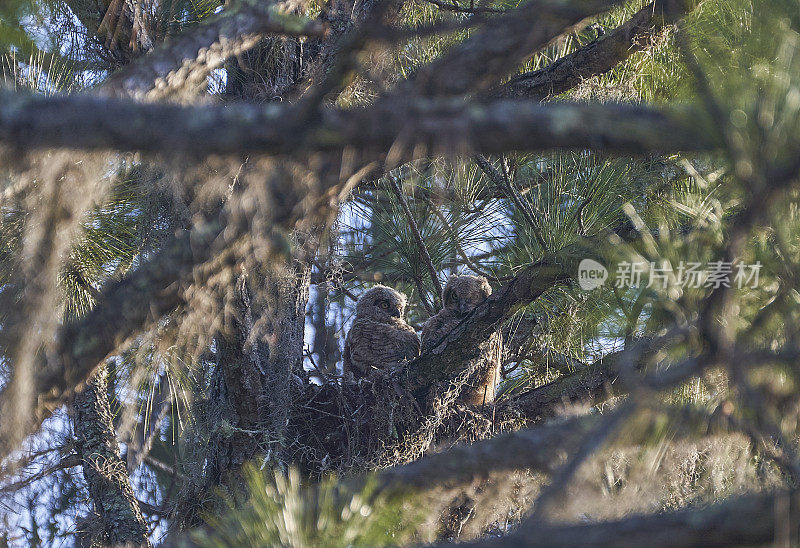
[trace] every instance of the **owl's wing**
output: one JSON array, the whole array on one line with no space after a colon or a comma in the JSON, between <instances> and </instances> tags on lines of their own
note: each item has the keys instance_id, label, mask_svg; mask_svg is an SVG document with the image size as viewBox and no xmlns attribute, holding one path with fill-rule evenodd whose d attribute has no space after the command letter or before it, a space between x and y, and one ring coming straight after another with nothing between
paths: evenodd
<instances>
[{"instance_id":1,"label":"owl's wing","mask_svg":"<svg viewBox=\"0 0 800 548\"><path fill-rule=\"evenodd\" d=\"M449 331L448 326L449 322L447 322L443 311L428 320L423 327L421 336L422 342L422 352L426 352L432 349L447 333Z\"/></svg>"},{"instance_id":2,"label":"owl's wing","mask_svg":"<svg viewBox=\"0 0 800 548\"><path fill-rule=\"evenodd\" d=\"M353 326L348 337L350 341L349 350L350 358L354 370L359 369L365 375L373 369L388 369L396 366L401 362L410 360L419 355L420 344L417 335L410 326L403 328L388 324L370 321L357 321Z\"/></svg>"},{"instance_id":3,"label":"owl's wing","mask_svg":"<svg viewBox=\"0 0 800 548\"><path fill-rule=\"evenodd\" d=\"M357 378L361 378L367 375L370 370L370 362L368 354L369 338L367 335L368 329L368 322L356 320L349 331L345 343L343 372L349 371Z\"/></svg>"},{"instance_id":4,"label":"owl's wing","mask_svg":"<svg viewBox=\"0 0 800 548\"><path fill-rule=\"evenodd\" d=\"M420 340L413 328L406 324L402 330L398 330L399 334L399 341L400 359L408 361L412 360L420 355L421 347Z\"/></svg>"}]
</instances>

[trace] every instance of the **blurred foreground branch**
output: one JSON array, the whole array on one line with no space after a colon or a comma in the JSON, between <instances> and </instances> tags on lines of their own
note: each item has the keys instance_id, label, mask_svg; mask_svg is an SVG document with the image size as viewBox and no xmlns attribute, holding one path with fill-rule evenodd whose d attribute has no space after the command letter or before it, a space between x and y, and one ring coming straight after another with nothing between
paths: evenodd
<instances>
[{"instance_id":1,"label":"blurred foreground branch","mask_svg":"<svg viewBox=\"0 0 800 548\"><path fill-rule=\"evenodd\" d=\"M695 151L718 149L723 145L697 123L699 113L679 108L660 110L636 105L562 103L541 105L530 101L498 100L473 104L459 99L386 98L369 107L349 110L323 110L312 122L299 115L292 106L243 104L186 107L164 104L142 104L131 101L79 95L46 97L0 90L0 140L21 149L55 147L151 151L166 155L182 154L197 157L213 154L284 153L339 151L349 146L370 155L381 155L399 143L407 160L427 149L428 153L492 153L560 149L591 150L638 154L650 152Z\"/></svg>"}]
</instances>

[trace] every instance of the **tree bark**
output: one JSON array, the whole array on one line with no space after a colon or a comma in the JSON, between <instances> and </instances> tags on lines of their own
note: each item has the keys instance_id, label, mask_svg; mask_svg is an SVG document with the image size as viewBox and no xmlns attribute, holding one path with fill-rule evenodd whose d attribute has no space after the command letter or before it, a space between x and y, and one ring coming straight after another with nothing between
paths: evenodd
<instances>
[{"instance_id":1,"label":"tree bark","mask_svg":"<svg viewBox=\"0 0 800 548\"><path fill-rule=\"evenodd\" d=\"M264 273L242 275L237 286L236 316L229 330L217 336L217 375L220 381L211 393L208 404L214 408L209 415L217 418L219 424L209 425L214 433L207 448L208 471L205 478L205 489L223 483L235 491L241 488L239 470L244 463L261 454L278 464L284 465L284 451L288 441L286 429L291 415L292 396L297 388L293 378L303 379L303 338L310 283L310 268L296 261L290 268L279 267Z\"/></svg>"},{"instance_id":2,"label":"tree bark","mask_svg":"<svg viewBox=\"0 0 800 548\"><path fill-rule=\"evenodd\" d=\"M458 545L472 547L535 547L540 546L589 547L615 546L632 548L641 546L656 547L682 546L697 547L760 545L795 545L800 539L800 492L779 491L774 493L743 496L705 508L689 508L667 513L644 516L632 516L620 520L581 525L539 526L534 530L525 530L502 538L488 539Z\"/></svg>"},{"instance_id":3,"label":"tree bark","mask_svg":"<svg viewBox=\"0 0 800 548\"><path fill-rule=\"evenodd\" d=\"M110 546L128 545L149 546L147 527L132 488L125 463L121 458L108 399L108 372L106 366L100 366L81 393L76 396L73 405L73 413L75 442L95 512L99 519L99 525L92 542Z\"/></svg>"},{"instance_id":4,"label":"tree bark","mask_svg":"<svg viewBox=\"0 0 800 548\"><path fill-rule=\"evenodd\" d=\"M508 83L495 88L493 95L500 97L522 97L534 99L542 99L560 94L578 85L584 80L609 71L635 53L651 46L655 38L667 26L676 22L695 7L696 2L681 0L660 0L648 4L622 25L606 36L590 43L574 52L559 59L539 70L514 76Z\"/></svg>"},{"instance_id":5,"label":"tree bark","mask_svg":"<svg viewBox=\"0 0 800 548\"><path fill-rule=\"evenodd\" d=\"M346 110L326 108L309 120L293 106L244 104L184 107L166 104L149 104L84 95L46 97L0 90L0 141L25 149L53 147L150 151L168 156L183 155L198 158L214 154L287 154L340 151L349 147L362 151L366 163L382 156L394 146L402 145L400 160L409 160L421 154L493 153L563 149L600 151L631 154L680 151L706 151L723 147L718 131L710 131L701 113L688 107L661 110L638 105L563 103L541 105L532 101L502 100L467 102L462 99L431 99L412 96L387 97L368 107Z\"/></svg>"},{"instance_id":6,"label":"tree bark","mask_svg":"<svg viewBox=\"0 0 800 548\"><path fill-rule=\"evenodd\" d=\"M324 36L326 29L322 23L299 16L280 12L273 4L242 1L235 7L229 7L196 30L177 37L157 48L140 61L133 63L109 77L100 88L103 94L120 97L127 96L156 100L200 87L205 88L207 75L214 69L222 67L225 61L232 57L245 53L261 42L266 35L273 33L295 36Z\"/></svg>"}]
</instances>

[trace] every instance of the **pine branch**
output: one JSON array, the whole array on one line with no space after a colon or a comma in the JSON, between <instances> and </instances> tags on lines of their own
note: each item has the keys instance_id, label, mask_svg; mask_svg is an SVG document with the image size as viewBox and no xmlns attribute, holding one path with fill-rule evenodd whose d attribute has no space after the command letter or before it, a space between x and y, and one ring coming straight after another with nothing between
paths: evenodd
<instances>
[{"instance_id":1,"label":"pine branch","mask_svg":"<svg viewBox=\"0 0 800 548\"><path fill-rule=\"evenodd\" d=\"M100 89L104 95L120 97L127 96L158 100L191 88L205 87L206 77L212 70L222 67L226 60L252 48L267 35L274 34L292 36L324 37L327 31L326 26L321 22L283 12L276 4L243 0L201 25L165 43L114 74L105 81Z\"/></svg>"},{"instance_id":2,"label":"pine branch","mask_svg":"<svg viewBox=\"0 0 800 548\"><path fill-rule=\"evenodd\" d=\"M704 508L693 507L660 514L631 516L619 520L587 524L538 526L534 529L523 529L505 537L483 539L457 545L468 547L516 547L561 546L565 547L636 546L661 547L701 545L705 547L740 545L762 545L767 544L794 545L800 536L800 491L777 491L769 494L750 494Z\"/></svg>"},{"instance_id":3,"label":"pine branch","mask_svg":"<svg viewBox=\"0 0 800 548\"><path fill-rule=\"evenodd\" d=\"M525 220L533 232L542 250L547 250L548 247L541 234L541 225L529 203L526 203L510 181L505 171L501 174L489 160L482 155L476 155L475 161L484 173L488 176L495 186L506 198L511 200L517 210Z\"/></svg>"},{"instance_id":4,"label":"pine branch","mask_svg":"<svg viewBox=\"0 0 800 548\"><path fill-rule=\"evenodd\" d=\"M532 421L542 420L554 416L559 408L569 404L587 404L594 405L607 399L625 392L625 387L620 383L616 383L621 371L622 351L606 356L572 374L563 376L550 382L503 399L497 403L497 416L523 417Z\"/></svg>"},{"instance_id":5,"label":"pine branch","mask_svg":"<svg viewBox=\"0 0 800 548\"><path fill-rule=\"evenodd\" d=\"M484 154L562 149L603 151L630 154L676 151L705 151L722 147L717 138L704 130L700 113L689 109L658 109L635 105L562 103L541 105L530 101L496 100L483 103L403 97L382 99L370 107L350 110L326 109L313 122L298 116L291 106L242 104L185 107L165 104L152 104L82 95L48 97L0 90L0 140L21 149L55 147L149 151L166 155L186 155L197 158L213 154L271 154L358 149L371 158L385 154L394 146L399 160L410 159L426 151L437 154L474 152Z\"/></svg>"},{"instance_id":6,"label":"pine branch","mask_svg":"<svg viewBox=\"0 0 800 548\"><path fill-rule=\"evenodd\" d=\"M502 434L467 445L457 445L443 452L429 454L411 463L381 470L375 474L376 483L382 490L419 493L462 489L490 475L526 470L551 474L558 470L565 458L579 448L585 437L605 421L601 415L583 415ZM690 407L669 407L665 409L643 409L631 419L631 428L626 431L625 444L644 443L663 431L665 421L674 426L673 433L676 439L687 438L712 434L723 434L731 431L730 424L711 420L706 410ZM358 477L353 483L365 480Z\"/></svg>"},{"instance_id":7,"label":"pine branch","mask_svg":"<svg viewBox=\"0 0 800 548\"><path fill-rule=\"evenodd\" d=\"M635 53L649 47L666 26L673 24L697 7L697 2L690 0L657 0L646 5L627 21L609 34L557 60L541 69L515 76L507 83L496 88L490 94L500 97L522 97L534 99L540 99L561 94L578 85L584 80L609 71Z\"/></svg>"},{"instance_id":8,"label":"pine branch","mask_svg":"<svg viewBox=\"0 0 800 548\"><path fill-rule=\"evenodd\" d=\"M508 281L509 277L499 278L491 273L484 270L480 267L471 259L462 246L458 235L447 220L445 216L427 196L426 201L431 210L443 225L448 233L450 234L455 247L456 251L463 262L467 266L475 273L485 277L490 280L497 282Z\"/></svg>"},{"instance_id":9,"label":"pine branch","mask_svg":"<svg viewBox=\"0 0 800 548\"><path fill-rule=\"evenodd\" d=\"M406 199L397 181L393 176L389 175L388 179L393 192L402 207L420 253L428 269L428 272L436 291L436 297L434 297L434 304L428 303L425 293L424 288L418 279L418 283L420 295L424 302L426 308L431 315L435 314L437 310L442 304L440 301L442 294L442 288L439 280L438 275L423 239L420 233L412 212ZM435 306L438 301L439 307Z\"/></svg>"},{"instance_id":10,"label":"pine branch","mask_svg":"<svg viewBox=\"0 0 800 548\"><path fill-rule=\"evenodd\" d=\"M428 96L455 95L484 90L494 86L527 58L546 46L557 37L570 32L581 24L586 18L595 16L621 2L614 0L579 0L568 2L545 0L532 0L503 15L491 19L480 29L440 58L419 69L409 81L400 85L399 95L413 91Z\"/></svg>"},{"instance_id":11,"label":"pine branch","mask_svg":"<svg viewBox=\"0 0 800 548\"><path fill-rule=\"evenodd\" d=\"M156 256L142 265L128 277L103 288L101 304L79 320L64 325L58 334L55 349L47 356L39 356L36 369L37 406L27 426L28 432L12 433L0 421L0 448L5 455L16 446L21 436L39 427L41 423L78 391L104 359L130 337L183 302L183 287L193 281L194 266L207 260L216 249L212 244L221 231L218 225L212 224L182 234L167 242ZM7 389L0 393L0 405L6 405L10 397ZM216 260L224 264L226 254L222 253Z\"/></svg>"}]
</instances>

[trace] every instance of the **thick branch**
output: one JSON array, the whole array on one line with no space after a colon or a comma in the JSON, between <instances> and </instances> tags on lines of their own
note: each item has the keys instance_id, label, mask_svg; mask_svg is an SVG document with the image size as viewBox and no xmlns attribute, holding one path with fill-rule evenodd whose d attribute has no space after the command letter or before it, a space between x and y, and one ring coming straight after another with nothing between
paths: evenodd
<instances>
[{"instance_id":1,"label":"thick branch","mask_svg":"<svg viewBox=\"0 0 800 548\"><path fill-rule=\"evenodd\" d=\"M689 0L658 0L647 5L625 23L603 38L587 45L539 70L518 75L495 91L495 95L502 97L522 97L539 99L560 94L576 86L586 79L607 72L636 52L640 51L648 47L663 28L676 22L695 7L696 2Z\"/></svg>"},{"instance_id":2,"label":"thick branch","mask_svg":"<svg viewBox=\"0 0 800 548\"><path fill-rule=\"evenodd\" d=\"M688 508L668 513L645 516L633 516L614 521L582 525L538 526L535 530L523 531L501 538L485 539L472 543L459 544L459 546L503 547L560 546L568 547L605 546L655 547L668 546L705 546L758 545L777 543L783 545L792 545L798 541L800 518L800 493L780 491L775 493L742 496L707 508Z\"/></svg>"},{"instance_id":3,"label":"thick branch","mask_svg":"<svg viewBox=\"0 0 800 548\"><path fill-rule=\"evenodd\" d=\"M458 489L471 484L477 480L486 479L490 474L526 470L549 473L558 469L565 456L574 452L588 433L598 426L603 417L596 415L586 415L548 423L536 427L503 434L468 445L458 445L442 453L434 453L408 464L382 470L376 473L377 484L384 490L418 493L441 489L445 490ZM705 410L688 407L677 407L663 411L645 410L632 420L625 436L624 444L641 444L664 432L665 419L672 425L670 434L678 438L694 438L705 435L730 432L727 423L711 424Z\"/></svg>"},{"instance_id":4,"label":"thick branch","mask_svg":"<svg viewBox=\"0 0 800 548\"><path fill-rule=\"evenodd\" d=\"M553 416L558 408L568 404L589 403L593 405L603 400L623 392L624 388L615 384L621 369L621 359L625 351L620 351L603 357L592 364L570 375L566 375L548 383L499 402L497 411L499 415L510 413L515 416L522 416L529 420L537 420Z\"/></svg>"},{"instance_id":5,"label":"thick branch","mask_svg":"<svg viewBox=\"0 0 800 548\"><path fill-rule=\"evenodd\" d=\"M689 357L657 372L646 372L653 358L667 346L680 340L687 333L687 328L676 327L661 336L642 338L619 351L608 354L593 363L541 386L522 392L513 392L499 403L496 412L501 415L509 414L513 417L524 417L529 420L537 420L553 416L559 408L569 404L587 404L594 405L611 397L626 394L632 390L645 387L650 390L664 390L675 386L701 371L702 367L710 367L715 362L702 355Z\"/></svg>"},{"instance_id":6,"label":"thick branch","mask_svg":"<svg viewBox=\"0 0 800 548\"><path fill-rule=\"evenodd\" d=\"M113 75L103 83L101 90L106 95L144 97L155 100L190 87L205 86L205 78L212 70L222 67L224 61L253 47L267 34L278 34L296 36L324 36L326 29L323 23L283 12L273 3L243 1L206 22L200 27L192 30L167 42Z\"/></svg>"},{"instance_id":7,"label":"thick branch","mask_svg":"<svg viewBox=\"0 0 800 548\"><path fill-rule=\"evenodd\" d=\"M108 399L108 375L106 367L101 367L76 399L73 406L75 442L82 464L84 475L94 507L101 523L102 539L94 539L93 544L115 546L125 545L150 546L147 534L147 526L132 488L125 464L120 456Z\"/></svg>"},{"instance_id":8,"label":"thick branch","mask_svg":"<svg viewBox=\"0 0 800 548\"><path fill-rule=\"evenodd\" d=\"M577 447L581 440L598 422L598 417L586 416L530 429L525 429L501 435L469 445L458 445L442 453L434 453L406 465L386 469L377 473L378 484L384 489L414 492L424 492L434 489L457 489L487 477L490 473L524 470L551 472L557 468L564 455Z\"/></svg>"},{"instance_id":9,"label":"thick branch","mask_svg":"<svg viewBox=\"0 0 800 548\"><path fill-rule=\"evenodd\" d=\"M409 364L408 371L412 384L421 387L428 387L439 381L447 379L457 372L463 369L464 364L470 361L478 348L484 342L496 331L500 323L511 315L517 306L530 303L551 288L570 279L570 275L574 270L570 265L571 261L565 256L560 260L555 257L548 258L527 268L494 293L480 305L436 346Z\"/></svg>"},{"instance_id":10,"label":"thick branch","mask_svg":"<svg viewBox=\"0 0 800 548\"><path fill-rule=\"evenodd\" d=\"M498 100L482 103L467 103L462 100L432 100L409 97L388 98L364 109L323 111L314 121L298 116L291 106L244 104L196 107L145 103L88 96L39 96L0 90L0 140L21 148L48 147L131 150L199 156L214 154L266 153L271 154L339 150L350 146L371 154L383 154L398 142L405 144L408 158L419 145L431 153L499 153L513 150L584 149L638 154L655 151L708 150L720 145L697 121L699 114L676 110L661 110L631 105L561 103L542 105L526 101Z\"/></svg>"},{"instance_id":11,"label":"thick branch","mask_svg":"<svg viewBox=\"0 0 800 548\"><path fill-rule=\"evenodd\" d=\"M411 88L425 95L458 95L471 91L479 91L493 86L527 58L544 47L555 38L571 30L587 18L598 14L619 2L612 0L578 0L569 2L544 0L531 0L517 9L488 21L484 27L437 60L423 67L414 75L410 84L401 87L406 90Z\"/></svg>"}]
</instances>

